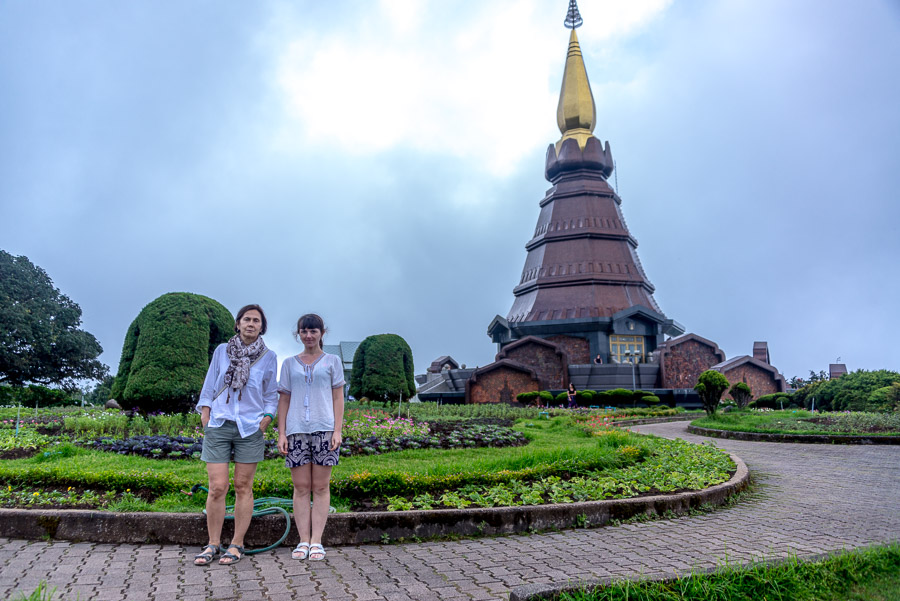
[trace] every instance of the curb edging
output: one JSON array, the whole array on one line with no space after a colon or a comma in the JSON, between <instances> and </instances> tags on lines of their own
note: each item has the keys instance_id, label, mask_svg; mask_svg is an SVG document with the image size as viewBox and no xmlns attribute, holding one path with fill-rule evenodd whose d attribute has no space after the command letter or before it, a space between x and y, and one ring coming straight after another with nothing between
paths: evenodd
<instances>
[{"instance_id":1,"label":"curb edging","mask_svg":"<svg viewBox=\"0 0 900 601\"><path fill-rule=\"evenodd\" d=\"M385 512L340 513L329 516L322 542L330 546L363 544L412 539L424 539L449 535L468 536L501 535L577 527L588 523L592 526L602 526L613 520L623 520L639 515L683 514L702 505L720 505L749 485L749 471L741 458L731 454L737 470L727 482L699 491L624 499L513 507ZM89 510L48 510L0 509L0 537L36 540L44 538L102 543L202 545L207 540L206 517L201 513L118 513ZM281 537L286 526L282 516L268 515L255 518L245 538L247 546L262 547ZM296 530L292 525L284 545L294 546L299 540ZM233 530L233 521L226 521L223 534L227 540Z\"/></svg>"}]
</instances>

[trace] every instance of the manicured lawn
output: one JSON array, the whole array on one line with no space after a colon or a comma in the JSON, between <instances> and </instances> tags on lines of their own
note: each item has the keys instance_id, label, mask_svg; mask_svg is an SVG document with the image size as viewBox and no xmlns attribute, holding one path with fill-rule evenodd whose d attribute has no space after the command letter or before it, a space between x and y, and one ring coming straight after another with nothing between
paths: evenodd
<instances>
[{"instance_id":1,"label":"manicured lawn","mask_svg":"<svg viewBox=\"0 0 900 601\"><path fill-rule=\"evenodd\" d=\"M774 566L745 568L724 568L711 575L694 575L670 582L619 582L607 587L590 591L576 591L565 593L559 597L560 601L761 601L897 601L900 597L900 545L893 544L838 555L821 561L811 562L792 560Z\"/></svg>"},{"instance_id":2,"label":"manicured lawn","mask_svg":"<svg viewBox=\"0 0 900 601\"><path fill-rule=\"evenodd\" d=\"M718 413L712 417L705 417L691 422L699 427L723 430L765 433L800 434L868 435L873 436L900 435L900 413L864 413L860 412L828 413L814 413L803 410L785 410L781 411L735 411L728 413Z\"/></svg>"}]
</instances>

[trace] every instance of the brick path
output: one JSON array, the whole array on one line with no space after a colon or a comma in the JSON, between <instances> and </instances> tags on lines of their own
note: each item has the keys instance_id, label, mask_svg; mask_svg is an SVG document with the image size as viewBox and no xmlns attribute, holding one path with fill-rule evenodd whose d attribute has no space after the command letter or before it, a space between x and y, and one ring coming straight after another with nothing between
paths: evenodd
<instances>
[{"instance_id":1,"label":"brick path","mask_svg":"<svg viewBox=\"0 0 900 601\"><path fill-rule=\"evenodd\" d=\"M667 573L712 566L725 560L739 562L796 554L806 555L900 539L900 447L787 444L717 440L715 444L743 458L758 485L756 492L735 507L700 516L550 534L448 542L330 548L326 561L315 563L291 561L287 548L247 558L234 567L196 568L186 559L198 551L177 546L80 544L0 539L0 599L7 599L16 590L30 594L42 579L59 589L65 601L88 600L168 601L325 599L333 601L444 599L478 600L505 599L511 589L522 585L614 576ZM686 422L641 426L633 429L695 441L710 440L686 434Z\"/></svg>"}]
</instances>

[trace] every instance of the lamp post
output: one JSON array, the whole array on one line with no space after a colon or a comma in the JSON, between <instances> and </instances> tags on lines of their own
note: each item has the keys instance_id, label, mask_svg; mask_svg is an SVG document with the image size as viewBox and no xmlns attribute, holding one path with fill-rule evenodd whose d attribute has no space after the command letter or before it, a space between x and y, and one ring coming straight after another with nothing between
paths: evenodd
<instances>
[{"instance_id":1,"label":"lamp post","mask_svg":"<svg viewBox=\"0 0 900 601\"><path fill-rule=\"evenodd\" d=\"M624 353L626 357L631 362L632 366L632 375L633 385L632 390L635 391L636 389L635 366L635 363L637 355L637 351L633 351L627 348Z\"/></svg>"}]
</instances>

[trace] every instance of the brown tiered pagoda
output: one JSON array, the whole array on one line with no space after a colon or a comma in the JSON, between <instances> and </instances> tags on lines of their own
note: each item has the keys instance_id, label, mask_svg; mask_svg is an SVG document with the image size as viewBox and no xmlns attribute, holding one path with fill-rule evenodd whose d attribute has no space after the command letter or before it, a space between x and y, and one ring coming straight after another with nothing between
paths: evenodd
<instances>
[{"instance_id":1,"label":"brown tiered pagoda","mask_svg":"<svg viewBox=\"0 0 900 601\"><path fill-rule=\"evenodd\" d=\"M637 242L627 228L621 210L622 201L607 181L615 168L608 142L604 146L593 134L597 114L575 29L582 23L575 0L570 0L566 24L571 31L557 114L561 139L547 149L545 175L552 185L540 203L541 210L532 239L525 245L528 253L520 281L513 291L515 299L507 317L495 316L487 331L499 348L494 363L475 369L463 369L447 356L439 359L420 380L419 400L477 403L515 402L516 394L536 390L561 391L571 382L579 389L605 390L618 387L651 390L665 402L699 407L699 399L692 389L702 371L716 368L732 381L751 382L755 392L784 390L783 378L768 362L768 351L761 342L754 346L754 357L744 356L728 361L715 343L694 334L684 334L684 327L663 314L653 297L654 290L637 258Z\"/></svg>"},{"instance_id":2,"label":"brown tiered pagoda","mask_svg":"<svg viewBox=\"0 0 900 601\"><path fill-rule=\"evenodd\" d=\"M595 105L575 30L582 22L573 0L565 23L571 31L556 120L563 137L547 149L545 176L553 185L540 203L541 210L533 238L525 245L528 252L520 282L514 289L515 300L506 318L497 315L487 331L500 348L530 335L560 344L568 354L568 364L592 364L599 355L604 364L643 363L667 335L675 336L684 332L682 327L664 316L653 297L654 288L645 274L636 252L637 242L627 228L621 210L621 200L607 181L615 167L608 142L604 145L593 134L596 122Z\"/></svg>"}]
</instances>

